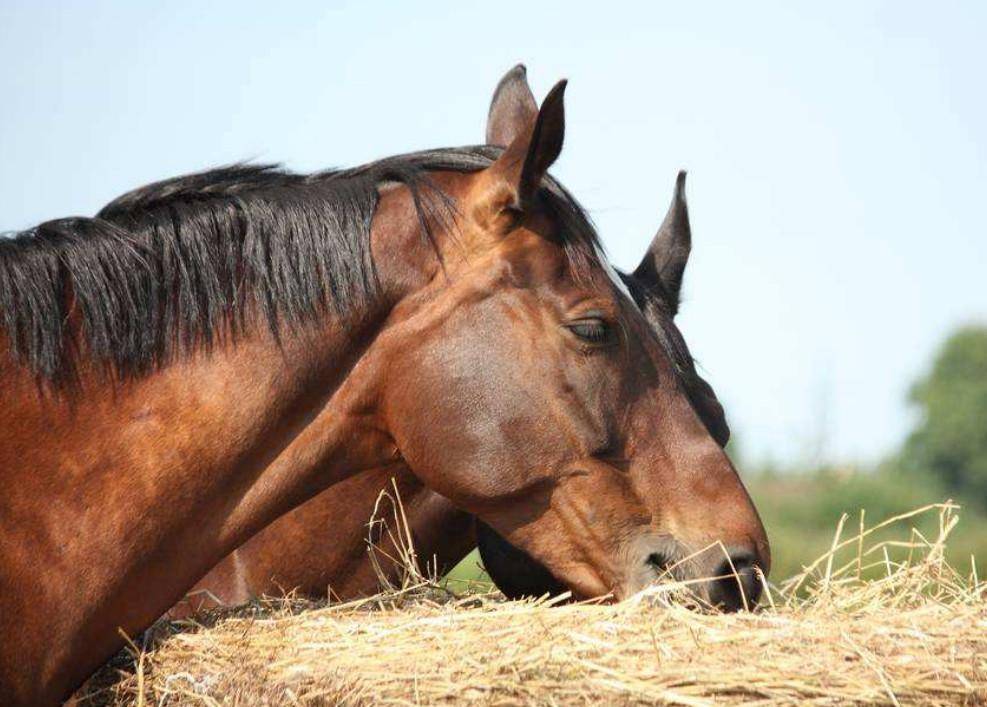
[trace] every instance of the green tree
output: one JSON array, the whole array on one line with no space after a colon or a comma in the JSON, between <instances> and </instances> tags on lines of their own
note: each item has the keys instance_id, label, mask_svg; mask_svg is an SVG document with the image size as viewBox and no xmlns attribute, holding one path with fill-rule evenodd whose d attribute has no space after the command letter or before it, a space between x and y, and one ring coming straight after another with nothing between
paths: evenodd
<instances>
[{"instance_id":1,"label":"green tree","mask_svg":"<svg viewBox=\"0 0 987 707\"><path fill-rule=\"evenodd\" d=\"M962 328L950 336L941 347L927 376L914 384L909 395L910 402L919 408L921 416L916 428L906 441L900 461L904 468L920 474L931 474L960 498L987 508L987 326L977 325Z\"/></svg>"}]
</instances>

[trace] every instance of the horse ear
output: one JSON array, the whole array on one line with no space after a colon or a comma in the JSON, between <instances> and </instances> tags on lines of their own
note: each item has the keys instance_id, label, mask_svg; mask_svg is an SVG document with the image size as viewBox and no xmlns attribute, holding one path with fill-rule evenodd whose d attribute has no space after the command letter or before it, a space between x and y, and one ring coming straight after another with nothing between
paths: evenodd
<instances>
[{"instance_id":1,"label":"horse ear","mask_svg":"<svg viewBox=\"0 0 987 707\"><path fill-rule=\"evenodd\" d=\"M495 89L488 113L486 132L486 144L504 147L509 145L534 121L538 111L538 107L527 81L526 68L523 64L518 64L505 74Z\"/></svg>"},{"instance_id":2,"label":"horse ear","mask_svg":"<svg viewBox=\"0 0 987 707\"><path fill-rule=\"evenodd\" d=\"M535 116L510 144L501 155L486 171L486 181L489 192L483 203L494 219L503 214L516 214L526 209L539 188L542 178L559 155L563 144L565 123L563 97L567 82L563 79L553 87Z\"/></svg>"},{"instance_id":3,"label":"horse ear","mask_svg":"<svg viewBox=\"0 0 987 707\"><path fill-rule=\"evenodd\" d=\"M635 278L647 287L661 290L669 296L673 313L677 311L684 272L691 249L691 231L685 194L686 171L679 172L671 205L663 221L642 260L633 273Z\"/></svg>"}]
</instances>

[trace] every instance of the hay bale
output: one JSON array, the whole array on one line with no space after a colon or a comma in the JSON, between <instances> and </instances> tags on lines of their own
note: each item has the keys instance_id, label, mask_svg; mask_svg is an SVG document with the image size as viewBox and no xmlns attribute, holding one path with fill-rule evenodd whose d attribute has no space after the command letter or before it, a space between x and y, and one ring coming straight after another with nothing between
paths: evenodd
<instances>
[{"instance_id":1,"label":"hay bale","mask_svg":"<svg viewBox=\"0 0 987 707\"><path fill-rule=\"evenodd\" d=\"M733 703L794 704L872 703L987 704L987 583L949 567L942 558L945 541L956 522L955 507L945 504L919 510L843 540L838 533L829 553L783 585L769 587L767 606L753 613L723 614L686 608L681 586L658 585L621 604L584 603L554 606L548 601L507 602L495 594L458 597L429 582L419 582L361 602L313 607L290 601L262 604L210 617L207 624L161 625L145 650L133 651L131 668L114 684L90 696L109 704L352 704L687 704ZM864 543L876 530L929 511L941 514L939 538Z\"/></svg>"}]
</instances>

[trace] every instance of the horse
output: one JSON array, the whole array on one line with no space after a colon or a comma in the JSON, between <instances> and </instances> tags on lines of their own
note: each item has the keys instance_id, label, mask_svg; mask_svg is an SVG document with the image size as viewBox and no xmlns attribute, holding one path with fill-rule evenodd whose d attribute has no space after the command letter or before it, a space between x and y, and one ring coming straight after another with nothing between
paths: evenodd
<instances>
[{"instance_id":1,"label":"horse","mask_svg":"<svg viewBox=\"0 0 987 707\"><path fill-rule=\"evenodd\" d=\"M509 544L490 527L481 523L478 535L471 517L441 496L422 486L408 469L368 471L328 489L274 522L216 565L168 614L179 619L206 608L242 603L256 597L290 594L323 600L328 594L343 601L373 594L380 589L381 578L392 583L403 570L400 562L373 563L368 551L377 541L385 544L381 554L394 560L401 554L392 537L367 532L383 526L368 526L379 496L392 488L402 503L402 511L415 555L429 573L441 576L458 563L479 542L483 564L502 593L512 599L562 594L566 589L545 568ZM652 310L654 296L665 295L661 307L677 314L680 285L691 249L691 234L683 170L677 178L673 197L665 216L635 272L617 271L637 307L644 312L658 335L662 337L661 321ZM720 445L724 447L731 436L722 407L711 386L698 373L687 350L680 345L669 348L680 369L689 373L681 378L701 420ZM488 120L512 108L497 103L510 98L533 111L535 102L522 65L505 74L498 87L513 83L513 91L496 90L488 111ZM682 268L662 291L649 294L650 268L674 261ZM487 140L496 141L494 122L489 121ZM734 595L732 608L740 608L741 597Z\"/></svg>"},{"instance_id":2,"label":"horse","mask_svg":"<svg viewBox=\"0 0 987 707\"><path fill-rule=\"evenodd\" d=\"M374 534L368 522L377 510L377 499L392 489L399 500L417 560L426 562L426 571L440 577L458 563L478 542L483 563L497 587L510 599L560 595L566 588L534 560L504 541L491 527L481 524L478 534L470 515L454 507L448 500L419 484L408 469L370 470L327 489L271 524L221 561L169 613L170 618L184 618L207 608L239 604L260 596L279 596L288 593L321 600L329 594L343 601L371 595L380 589L380 571L392 583L404 569L399 561L373 564L369 551L378 541L385 544L381 554L395 560L402 552L391 535ZM671 206L641 263L667 258L671 250L681 248L687 259L691 246L691 231L684 192L685 172L679 174ZM721 405L711 386L696 372L690 357L680 356L679 365L694 372L685 382L701 420L722 447L729 441L730 431ZM639 308L648 311L647 289L634 274L617 271ZM677 307L677 300L663 304Z\"/></svg>"},{"instance_id":3,"label":"horse","mask_svg":"<svg viewBox=\"0 0 987 707\"><path fill-rule=\"evenodd\" d=\"M398 562L373 565L368 550L375 542L366 532L378 498L392 484L402 503L416 559L424 561L431 574L444 575L478 543L484 566L498 588L510 599L560 595L566 588L534 560L504 541L494 530L482 523L477 534L472 518L439 495L418 483L406 468L392 472L377 470L366 472L327 490L274 522L215 566L169 614L178 619L206 608L242 603L259 596L279 596L288 592L315 599L326 598L327 592L341 601L366 596L380 590L380 571L387 573L384 579L392 582L403 569ZM673 201L639 268L669 257L673 250L680 249L687 260L691 245L691 230L684 193L685 173L679 173ZM700 418L720 445L725 447L730 435L724 412L711 386L696 372L690 356L679 355L679 366L693 373L684 381ZM647 288L634 273L617 272L640 309L648 312ZM376 538L387 545L382 554L393 558L401 553L390 537ZM677 295L662 305L677 308Z\"/></svg>"},{"instance_id":4,"label":"horse","mask_svg":"<svg viewBox=\"0 0 987 707\"><path fill-rule=\"evenodd\" d=\"M7 704L55 704L133 635L155 620L225 556L272 521L316 494L364 471L399 466L541 565L576 596L625 599L671 568L712 604L740 591L755 596L759 572L769 572L770 552L764 528L738 473L695 411L674 350L682 341L659 297L649 304L660 336L604 256L597 234L576 199L547 172L561 153L565 134L564 79L532 110L513 79L505 81L487 145L437 149L390 157L359 167L304 175L265 165L238 165L177 178L128 193L95 215L49 221L0 244L0 374L6 403L0 412L2 493L0 507L0 700ZM675 259L643 268L651 292L671 291L682 263Z\"/></svg>"}]
</instances>

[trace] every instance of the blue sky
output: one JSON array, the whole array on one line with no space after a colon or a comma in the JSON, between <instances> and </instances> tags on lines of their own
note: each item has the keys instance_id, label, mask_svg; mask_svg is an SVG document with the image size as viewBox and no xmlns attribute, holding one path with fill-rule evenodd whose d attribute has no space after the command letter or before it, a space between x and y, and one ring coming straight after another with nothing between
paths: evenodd
<instances>
[{"instance_id":1,"label":"blue sky","mask_svg":"<svg viewBox=\"0 0 987 707\"><path fill-rule=\"evenodd\" d=\"M300 171L355 164L400 151L480 142L490 92L503 71L522 60L539 98L558 78L568 77L566 146L555 172L589 209L617 266L634 266L664 213L677 169L688 168L694 243L680 324L697 358L720 395L747 454L790 462L818 459L872 461L896 446L913 421L904 401L909 382L925 369L938 342L959 323L987 320L987 97L985 93L987 6L983 3L656 3L497 3L21 2L0 0L0 230L21 229L52 217L92 213L116 194L148 181L242 159L280 161Z\"/></svg>"}]
</instances>

